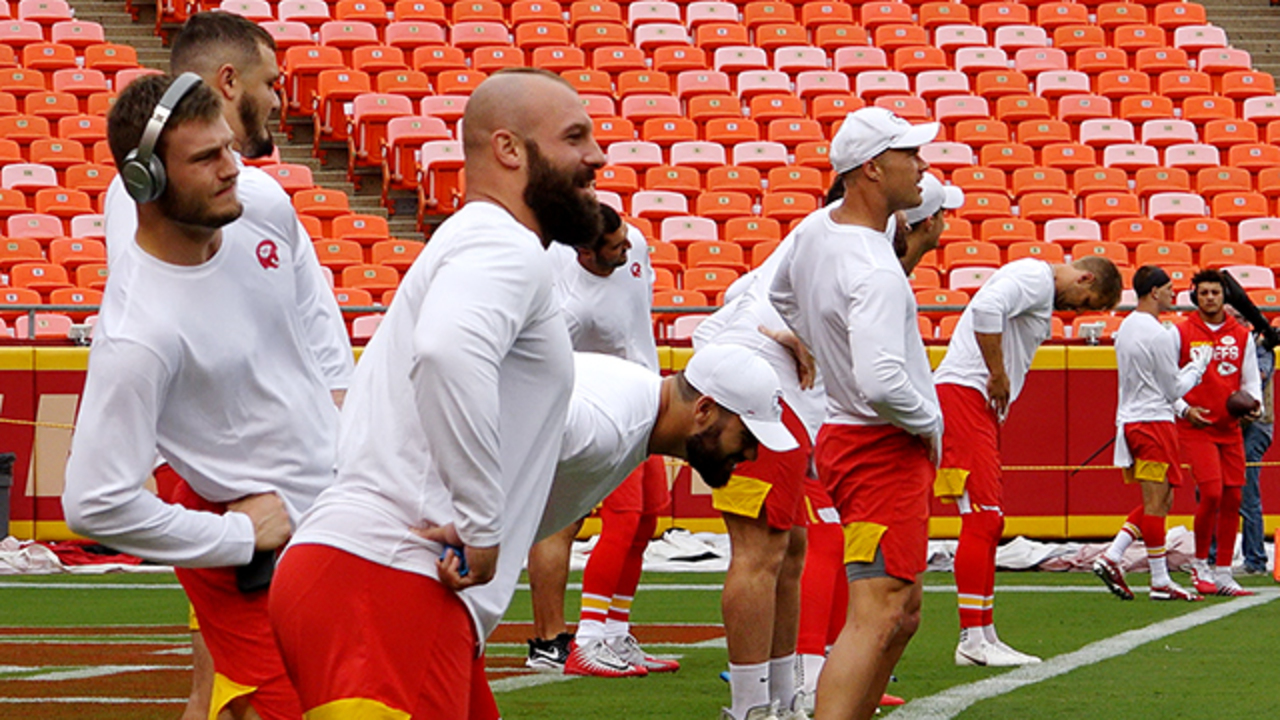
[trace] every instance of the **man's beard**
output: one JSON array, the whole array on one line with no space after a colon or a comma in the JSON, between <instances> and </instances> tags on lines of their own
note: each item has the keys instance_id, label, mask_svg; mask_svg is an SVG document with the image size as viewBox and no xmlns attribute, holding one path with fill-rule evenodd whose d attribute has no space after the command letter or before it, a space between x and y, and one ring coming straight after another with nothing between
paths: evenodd
<instances>
[{"instance_id":1,"label":"man's beard","mask_svg":"<svg viewBox=\"0 0 1280 720\"><path fill-rule=\"evenodd\" d=\"M713 488L720 488L727 484L737 463L723 456L719 451L719 442L721 429L718 424L686 439L685 446L687 462L701 477L706 484Z\"/></svg>"},{"instance_id":2,"label":"man's beard","mask_svg":"<svg viewBox=\"0 0 1280 720\"><path fill-rule=\"evenodd\" d=\"M271 155L275 148L273 137L265 123L258 123L258 117L257 108L247 94L241 98L238 107L238 112L242 126L246 135L241 148L241 156L251 159L265 157Z\"/></svg>"},{"instance_id":3,"label":"man's beard","mask_svg":"<svg viewBox=\"0 0 1280 720\"><path fill-rule=\"evenodd\" d=\"M220 213L215 213L208 210L208 206L190 198L178 195L170 183L156 201L158 207L164 216L177 223L210 229L218 229L238 219L243 211L243 205L237 200L235 209Z\"/></svg>"},{"instance_id":4,"label":"man's beard","mask_svg":"<svg viewBox=\"0 0 1280 720\"><path fill-rule=\"evenodd\" d=\"M598 202L592 195L584 191L594 179L594 169L588 167L579 173L564 172L553 167L540 152L534 140L526 140L529 156L528 179L523 198L538 221L544 241L550 240L575 247L591 247L599 238L603 229L603 221Z\"/></svg>"}]
</instances>

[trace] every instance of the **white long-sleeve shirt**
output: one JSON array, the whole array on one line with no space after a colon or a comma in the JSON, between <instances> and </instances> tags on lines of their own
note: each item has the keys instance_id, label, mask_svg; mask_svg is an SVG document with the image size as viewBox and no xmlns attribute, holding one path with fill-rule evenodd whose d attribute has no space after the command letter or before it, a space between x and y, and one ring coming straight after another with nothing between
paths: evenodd
<instances>
[{"instance_id":1,"label":"white long-sleeve shirt","mask_svg":"<svg viewBox=\"0 0 1280 720\"><path fill-rule=\"evenodd\" d=\"M658 418L663 378L633 362L602 354L574 353L574 384L553 484L538 532L539 539L555 533L587 514L630 475L648 456L648 443Z\"/></svg>"},{"instance_id":2,"label":"white long-sleeve shirt","mask_svg":"<svg viewBox=\"0 0 1280 720\"><path fill-rule=\"evenodd\" d=\"M1118 377L1117 424L1136 422L1173 422L1175 418L1175 402L1199 383L1203 372L1192 362L1179 369L1178 363L1180 339L1176 328L1163 325L1158 319L1146 312L1131 312L1122 323L1114 338Z\"/></svg>"},{"instance_id":3,"label":"white long-sleeve shirt","mask_svg":"<svg viewBox=\"0 0 1280 720\"><path fill-rule=\"evenodd\" d=\"M1115 336L1115 349L1118 375L1117 438L1113 458L1115 465L1126 466L1132 465L1132 458L1124 438L1124 424L1140 422L1173 422L1175 418L1175 402L1199 383L1203 370L1194 363L1178 368L1180 341L1177 329L1163 325L1157 318L1146 312L1131 312L1122 323Z\"/></svg>"},{"instance_id":4,"label":"white long-sleeve shirt","mask_svg":"<svg viewBox=\"0 0 1280 720\"><path fill-rule=\"evenodd\" d=\"M294 250L290 258L296 278L297 306L301 308L308 347L315 354L331 391L347 388L354 369L353 355L343 319L335 297L323 274L309 236L298 219L289 197L277 181L259 168L245 165L237 154L237 195L243 206L243 215L235 222L247 227L262 238L287 239ZM118 176L109 184L104 207L105 234L109 271L114 274L117 258L134 243L137 227L136 204L124 188L123 182Z\"/></svg>"},{"instance_id":5,"label":"white long-sleeve shirt","mask_svg":"<svg viewBox=\"0 0 1280 720\"><path fill-rule=\"evenodd\" d=\"M148 560L193 567L247 564L254 549L254 531L248 516L237 512L218 516L165 503L143 488L158 451L200 496L215 502L229 502L254 493L278 491L295 522L333 480L338 416L316 356L310 351L301 299L310 274L299 271L296 255L311 243L294 235L265 237L255 225L237 222L223 228L221 245L212 259L198 266L177 266L160 261L132 242L125 243L113 264L90 354L89 369L66 473L63 508L71 529ZM279 260L274 265L260 261L265 247Z\"/></svg>"},{"instance_id":6,"label":"white long-sleeve shirt","mask_svg":"<svg viewBox=\"0 0 1280 720\"><path fill-rule=\"evenodd\" d=\"M464 544L479 547L500 546L496 580L461 592L483 639L494 629L506 608L540 520L552 480L573 381L570 341L552 288L553 267L537 236L494 203L470 202L445 222L406 274L384 320L359 362L342 414L337 483L321 496L294 535L293 544L316 543L331 546L386 566L435 578L442 546L419 537L410 529L454 524Z\"/></svg>"},{"instance_id":7,"label":"white long-sleeve shirt","mask_svg":"<svg viewBox=\"0 0 1280 720\"><path fill-rule=\"evenodd\" d=\"M811 441L815 439L826 414L826 395L820 372L812 388L805 390L801 388L794 357L789 350L760 331L760 327L781 331L790 330L769 301L769 292L782 260L795 242L795 233L790 233L763 264L736 280L727 293L725 305L701 323L693 335L694 351L714 343L739 345L750 349L769 363L779 378L784 399L809 431Z\"/></svg>"},{"instance_id":8,"label":"white long-sleeve shirt","mask_svg":"<svg viewBox=\"0 0 1280 720\"><path fill-rule=\"evenodd\" d=\"M629 249L626 263L605 277L598 276L581 267L576 249L562 245L554 245L549 249L557 272L556 289L574 350L605 354L639 363L656 373L659 369L651 315L653 276L649 261L647 240L635 227L628 226Z\"/></svg>"},{"instance_id":9,"label":"white long-sleeve shirt","mask_svg":"<svg viewBox=\"0 0 1280 720\"><path fill-rule=\"evenodd\" d=\"M986 397L990 374L974 333L1002 334L1003 365L1010 382L1010 404L1019 396L1038 347L1051 336L1055 291L1053 268L1050 264L1034 259L1023 259L1006 264L990 277L965 308L949 342L946 354L934 375L937 384L951 383L976 389Z\"/></svg>"},{"instance_id":10,"label":"white long-sleeve shirt","mask_svg":"<svg viewBox=\"0 0 1280 720\"><path fill-rule=\"evenodd\" d=\"M863 227L836 223L830 217L830 207L813 212L796 228L794 246L782 256L769 296L779 314L810 349L826 379L827 422L857 425L894 425L910 433L940 439L943 423L924 345L919 334L915 299L904 271L885 232Z\"/></svg>"}]
</instances>

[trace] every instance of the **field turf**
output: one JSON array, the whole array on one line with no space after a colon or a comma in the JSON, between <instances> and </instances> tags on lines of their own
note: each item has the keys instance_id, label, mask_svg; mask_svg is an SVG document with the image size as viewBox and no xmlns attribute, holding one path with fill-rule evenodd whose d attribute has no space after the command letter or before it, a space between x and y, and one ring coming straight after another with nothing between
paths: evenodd
<instances>
[{"instance_id":1,"label":"field turf","mask_svg":"<svg viewBox=\"0 0 1280 720\"><path fill-rule=\"evenodd\" d=\"M1244 578L1242 583L1265 593L1252 601L1212 598L1200 603L1151 603L1142 594L1133 602L1119 602L1088 574L999 573L995 616L1003 639L1020 650L1047 658L1045 666L1021 670L955 667L952 658L957 631L953 579L949 574L927 574L922 627L896 670L899 680L889 691L916 702L882 717L1003 719L1108 718L1112 720L1219 717L1264 718L1280 717L1280 668L1275 650L1280 634L1280 594L1269 578ZM178 716L189 686L185 599L171 575L117 575L92 577L0 577L0 719L102 718L170 719ZM681 657L679 673L627 680L571 679L522 670L529 616L527 591L519 592L489 651L490 676L507 720L596 719L714 719L728 700L728 686L717 677L727 665L719 622L720 574L649 574L645 576L633 610L637 636L655 653ZM1139 630L1155 639L1125 643ZM576 617L576 592L570 591L569 617ZM660 589L660 585L700 586L696 589ZM1133 575L1133 585L1146 583L1146 575Z\"/></svg>"}]
</instances>

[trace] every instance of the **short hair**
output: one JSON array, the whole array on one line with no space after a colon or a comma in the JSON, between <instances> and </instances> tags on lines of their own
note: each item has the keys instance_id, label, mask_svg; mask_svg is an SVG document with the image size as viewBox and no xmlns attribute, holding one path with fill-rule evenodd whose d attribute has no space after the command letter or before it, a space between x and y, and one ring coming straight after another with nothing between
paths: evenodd
<instances>
[{"instance_id":1,"label":"short hair","mask_svg":"<svg viewBox=\"0 0 1280 720\"><path fill-rule=\"evenodd\" d=\"M606 237L612 234L622 227L622 220L616 210L607 204L601 203L600 206L603 223L602 232L591 245L589 249L594 251L598 251L604 246Z\"/></svg>"},{"instance_id":2,"label":"short hair","mask_svg":"<svg viewBox=\"0 0 1280 720\"><path fill-rule=\"evenodd\" d=\"M1119 303L1123 288L1123 280L1118 270L1112 261L1104 257L1091 255L1075 260L1073 265L1093 274L1094 278L1092 285L1093 292L1098 298L1104 308L1113 308Z\"/></svg>"},{"instance_id":3,"label":"short hair","mask_svg":"<svg viewBox=\"0 0 1280 720\"><path fill-rule=\"evenodd\" d=\"M703 394L688 381L684 370L680 370L675 374L676 382L676 388L682 401L689 402L696 402Z\"/></svg>"},{"instance_id":4,"label":"short hair","mask_svg":"<svg viewBox=\"0 0 1280 720\"><path fill-rule=\"evenodd\" d=\"M1194 294L1196 286L1205 282L1217 283L1225 288L1225 280L1221 272L1215 269L1205 269L1197 272L1191 279L1192 292Z\"/></svg>"},{"instance_id":5,"label":"short hair","mask_svg":"<svg viewBox=\"0 0 1280 720\"><path fill-rule=\"evenodd\" d=\"M169 75L154 74L138 78L125 88L109 112L107 133L108 141L116 166L123 167L129 153L137 148L157 105L175 79ZM163 159L169 129L194 120L212 122L222 116L221 98L206 84L200 83L187 92L176 106L168 119L165 132L160 134L154 150L155 155Z\"/></svg>"},{"instance_id":6,"label":"short hair","mask_svg":"<svg viewBox=\"0 0 1280 720\"><path fill-rule=\"evenodd\" d=\"M1154 265L1144 265L1137 269L1132 278L1132 288L1138 295L1138 297L1142 297L1154 291L1159 285L1153 286L1144 293L1139 292L1139 288L1147 284L1152 275L1158 272L1164 272L1162 268Z\"/></svg>"},{"instance_id":7,"label":"short hair","mask_svg":"<svg viewBox=\"0 0 1280 720\"><path fill-rule=\"evenodd\" d=\"M260 47L265 47L275 53L276 47L273 37L259 25L235 13L219 11L208 11L193 14L175 36L171 44L170 69L174 75L189 71L202 74L225 62L231 62L239 71L258 63L260 56Z\"/></svg>"}]
</instances>

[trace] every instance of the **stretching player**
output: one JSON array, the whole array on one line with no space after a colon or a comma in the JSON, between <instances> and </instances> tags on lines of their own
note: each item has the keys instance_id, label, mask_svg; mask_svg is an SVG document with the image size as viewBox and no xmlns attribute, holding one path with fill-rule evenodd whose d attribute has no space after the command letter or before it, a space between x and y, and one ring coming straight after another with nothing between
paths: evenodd
<instances>
[{"instance_id":1,"label":"stretching player","mask_svg":"<svg viewBox=\"0 0 1280 720\"><path fill-rule=\"evenodd\" d=\"M819 677L828 651L843 627L847 613L848 586L838 578L842 568L843 532L839 523L839 515L824 487L814 478L805 478L805 509L808 545L802 578L799 629L796 649L799 657L797 689L804 694L805 710L812 712ZM931 174L925 174L920 183L922 202L919 206L899 213L894 225L902 230L901 241L895 236L895 251L899 256L904 272L911 273L925 253L937 247L941 234L946 227L944 212L962 207L964 200L963 191L953 186L945 186ZM881 705L900 705L905 701L887 693L881 699Z\"/></svg>"},{"instance_id":2,"label":"stretching player","mask_svg":"<svg viewBox=\"0 0 1280 720\"><path fill-rule=\"evenodd\" d=\"M1174 403L1200 382L1213 353L1206 347L1193 348L1190 362L1178 369L1179 339L1176 331L1159 323L1159 314L1175 308L1173 282L1165 271L1157 266L1141 266L1133 276L1133 288L1138 298L1136 310L1127 316L1115 337L1119 395L1114 463L1124 468L1125 483L1139 483L1143 500L1132 512L1106 552L1094 561L1093 571L1117 597L1130 601L1134 596L1126 582L1120 564L1123 554L1135 539L1144 539L1151 575L1149 598L1153 600L1200 600L1201 596L1178 585L1169 577L1165 546L1166 517L1172 504L1174 488L1184 486L1179 460Z\"/></svg>"},{"instance_id":3,"label":"stretching player","mask_svg":"<svg viewBox=\"0 0 1280 720\"><path fill-rule=\"evenodd\" d=\"M678 661L656 658L644 652L630 632L629 613L642 570L644 553L656 527L657 516L670 502L664 462L656 455L640 465L622 485L605 499L601 509L602 531L583 574L582 611L576 638L568 634L563 615L564 590L572 544L579 523L536 545L530 554L530 578L535 630L540 638L530 642L528 665L562 669L568 674L618 677L677 670ZM638 231L623 222L612 208L601 206L605 231L594 247L558 251L556 288L574 349L611 355L632 361L657 374L659 369L651 319L652 278L646 240Z\"/></svg>"},{"instance_id":4,"label":"stretching player","mask_svg":"<svg viewBox=\"0 0 1280 720\"><path fill-rule=\"evenodd\" d=\"M142 77L123 91L108 117L108 141L138 204L136 238L119 246L97 330L62 502L69 525L76 532L153 561L173 564L197 614L218 674L210 717L227 706L236 717L298 718L302 711L282 665L266 614L267 592L236 573L258 551L272 551L286 542L293 523L333 479L338 412L308 339L303 300L328 290L302 259L310 241L293 234L267 234L259 223L236 222L243 212L236 190L239 168L231 148L235 140L215 91L194 75ZM169 504L143 490L157 450L184 477Z\"/></svg>"},{"instance_id":5,"label":"stretching player","mask_svg":"<svg viewBox=\"0 0 1280 720\"><path fill-rule=\"evenodd\" d=\"M303 311L309 348L313 351L335 400L339 406L353 370L352 351L336 299L327 286L307 232L300 225L288 194L274 179L260 169L240 163L241 157L254 158L270 155L275 145L266 121L280 103L273 86L279 74L273 37L255 23L229 12L200 12L191 16L172 40L170 54L171 73L196 72L219 98L223 116L234 133L239 171L236 193L245 210L237 222L253 224L264 237L291 237L298 271L312 272L316 279L299 288L316 294L298 299L298 307ZM109 185L105 201L105 241L110 265L133 242L137 227L137 209L118 175ZM193 661L193 688L184 719L207 718L214 677L213 664L193 617L192 639ZM154 471L163 498L169 488L181 486L183 482L169 466L162 465Z\"/></svg>"},{"instance_id":6,"label":"stretching player","mask_svg":"<svg viewBox=\"0 0 1280 720\"><path fill-rule=\"evenodd\" d=\"M815 356L827 390L827 418L816 441L815 458L819 477L832 494L845 528L844 556L850 596L848 620L818 681L817 720L869 718L874 714L892 670L918 626L921 596L919 574L926 568L928 489L942 435L942 422L919 329L913 293L885 232L892 213L921 204L919 182L928 166L917 151L939 131L936 123L914 126L883 108L866 108L849 114L831 144L830 161L846 192L840 203L814 212L796 229L794 245L781 259L770 293L772 304Z\"/></svg>"},{"instance_id":7,"label":"stretching player","mask_svg":"<svg viewBox=\"0 0 1280 720\"><path fill-rule=\"evenodd\" d=\"M1189 363L1194 347L1212 347L1213 357L1201 383L1178 401L1178 441L1183 462L1189 464L1198 495L1194 529L1196 543L1191 575L1196 592L1232 596L1253 595L1233 579L1232 562L1240 520L1238 514L1245 474L1243 439L1238 420L1226 411L1226 398L1240 389L1256 399L1261 397L1261 384L1253 338L1249 330L1225 312L1222 276L1217 270L1204 270L1192 277L1192 295L1197 311L1178 324L1180 343L1179 363ZM1216 568L1209 565L1209 548L1216 536L1217 544ZM1260 407L1249 416L1254 419L1260 416Z\"/></svg>"},{"instance_id":8,"label":"stretching player","mask_svg":"<svg viewBox=\"0 0 1280 720\"><path fill-rule=\"evenodd\" d=\"M575 245L594 242L602 228L592 184L605 159L593 137L591 121L571 85L550 72L521 67L494 73L473 92L463 117L468 202L441 226L407 273L379 331L364 352L345 404L339 442L338 478L303 521L278 570L270 608L277 639L305 710L328 717L496 718L498 714L484 677L482 645L505 611L534 536L551 483L572 386L573 367L568 335L553 289L554 270L545 248L552 240ZM473 590L498 576L500 584L481 594Z\"/></svg>"},{"instance_id":9,"label":"stretching player","mask_svg":"<svg viewBox=\"0 0 1280 720\"><path fill-rule=\"evenodd\" d=\"M961 631L954 662L959 665L1011 666L1040 662L1040 658L1014 650L999 639L993 623L996 550L1003 530L1003 486L999 447L1000 426L1021 390L1038 346L1050 337L1054 310L1108 310L1118 302L1122 287L1119 273L1108 259L1087 256L1070 264L1051 264L1031 258L1007 263L991 276L968 303L955 329L946 354L934 375L948 430L934 492L945 502L956 502L962 521L955 565Z\"/></svg>"}]
</instances>

